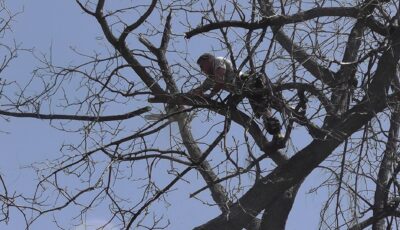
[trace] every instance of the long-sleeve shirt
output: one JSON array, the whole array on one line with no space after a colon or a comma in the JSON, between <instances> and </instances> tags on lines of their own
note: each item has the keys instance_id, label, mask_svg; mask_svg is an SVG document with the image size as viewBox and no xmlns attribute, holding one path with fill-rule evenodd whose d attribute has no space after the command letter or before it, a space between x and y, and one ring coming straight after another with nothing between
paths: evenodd
<instances>
[{"instance_id":1,"label":"long-sleeve shirt","mask_svg":"<svg viewBox=\"0 0 400 230\"><path fill-rule=\"evenodd\" d=\"M220 68L225 69L225 73L223 77L223 79L216 79L216 78L215 74L209 75L205 81L204 81L200 87L205 91L214 88L216 84L222 84L224 85L223 89L227 91L232 93L233 91L236 78L237 77L239 76L233 69L232 63L230 61L223 57L216 57L214 61L213 71L214 73Z\"/></svg>"}]
</instances>

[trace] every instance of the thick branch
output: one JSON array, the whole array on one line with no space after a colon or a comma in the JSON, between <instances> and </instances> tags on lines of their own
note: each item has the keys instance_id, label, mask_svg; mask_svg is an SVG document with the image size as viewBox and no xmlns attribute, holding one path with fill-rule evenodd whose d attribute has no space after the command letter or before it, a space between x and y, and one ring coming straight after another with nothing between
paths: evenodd
<instances>
[{"instance_id":1,"label":"thick branch","mask_svg":"<svg viewBox=\"0 0 400 230\"><path fill-rule=\"evenodd\" d=\"M287 219L297 194L299 187L300 189L301 182L291 188L287 189L274 203L270 208L264 211L261 223L260 230L270 230L285 229Z\"/></svg>"},{"instance_id":2,"label":"thick branch","mask_svg":"<svg viewBox=\"0 0 400 230\"><path fill-rule=\"evenodd\" d=\"M279 15L267 17L259 22L255 22L249 23L249 22L229 20L230 21L222 21L216 22L202 26L196 28L186 33L186 38L190 39L192 37L196 35L214 30L228 27L230 28L234 27L246 29L251 30L259 29L263 29L269 26L281 26L286 24L290 24L307 21L308 20L321 17L350 17L355 18L359 15L359 10L355 7L327 7L325 8L315 8L302 12L297 13L289 16L287 15Z\"/></svg>"},{"instance_id":3,"label":"thick branch","mask_svg":"<svg viewBox=\"0 0 400 230\"><path fill-rule=\"evenodd\" d=\"M346 45L345 51L342 59L342 63L352 63L347 65L341 65L341 67L337 73L336 77L338 84L335 88L332 95L332 104L336 105L336 109L335 113L342 114L348 107L348 103L350 99L352 93L354 89L357 85L356 73L359 62L357 62L358 53L362 42L363 34L366 28L365 19L361 17L355 24L351 30L347 40ZM368 4L368 0L365 7L363 7L363 14L367 15L371 14L377 5L375 4Z\"/></svg>"},{"instance_id":4,"label":"thick branch","mask_svg":"<svg viewBox=\"0 0 400 230\"><path fill-rule=\"evenodd\" d=\"M166 19L166 22L161 41L160 48L159 48L161 52L165 53L169 44L170 37L171 31L171 27L172 11L170 11Z\"/></svg>"}]
</instances>

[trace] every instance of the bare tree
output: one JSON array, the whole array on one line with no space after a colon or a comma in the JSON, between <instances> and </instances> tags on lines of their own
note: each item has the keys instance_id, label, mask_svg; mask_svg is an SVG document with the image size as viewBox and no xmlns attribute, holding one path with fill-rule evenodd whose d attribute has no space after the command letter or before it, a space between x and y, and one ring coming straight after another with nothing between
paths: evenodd
<instances>
[{"instance_id":1,"label":"bare tree","mask_svg":"<svg viewBox=\"0 0 400 230\"><path fill-rule=\"evenodd\" d=\"M123 229L166 229L173 220L163 217L165 210L158 207L168 205L168 194L176 191L204 202L204 210L218 208L222 214L194 229L284 229L298 191L303 181L314 171L321 175L322 181L313 191L327 191L320 217L320 229L396 229L399 223L399 184L397 179L400 168L398 153L399 113L400 5L398 1L367 0L350 2L317 0L313 1L161 1L153 0L149 3L119 2L100 0L75 0L88 19L95 19L106 41L105 52L88 54L76 51L76 55L84 60L79 65L57 66L46 55L40 59L41 63L34 71L31 81L14 92L2 91L0 113L4 117L27 117L49 121L61 131L77 133L82 141L62 146L59 158L31 165L39 179L34 195L10 197L4 184L2 198L4 220L9 218L8 207L15 207L25 214L27 228L43 215L53 213L59 225L59 211L69 208L79 210L74 221L79 222L94 209L108 209L109 219L103 225L116 224ZM203 51L223 56L231 61L238 76L242 72L265 76L269 85L258 92L254 88L242 87L233 93L223 92L212 98L187 93L205 80L195 61L200 53L194 46L200 46ZM275 116L282 122L286 145L285 149L279 149L266 131L262 121L257 119L248 101L255 92L257 97L264 98ZM190 194L182 189L182 183L190 183L198 172L204 187L194 187ZM37 94L29 94L29 88L38 88L38 81L42 85ZM7 17L0 25L4 34L8 24ZM9 49L11 54L0 67L0 72L11 58L13 49ZM6 81L1 87L9 87Z\"/></svg>"}]
</instances>

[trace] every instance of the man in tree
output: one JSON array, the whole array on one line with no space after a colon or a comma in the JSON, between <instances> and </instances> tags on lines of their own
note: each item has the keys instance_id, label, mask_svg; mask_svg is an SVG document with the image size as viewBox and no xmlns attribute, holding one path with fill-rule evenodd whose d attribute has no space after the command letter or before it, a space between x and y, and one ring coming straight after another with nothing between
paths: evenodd
<instances>
[{"instance_id":1,"label":"man in tree","mask_svg":"<svg viewBox=\"0 0 400 230\"><path fill-rule=\"evenodd\" d=\"M266 77L259 74L245 74L241 72L238 73L234 71L232 63L224 57L216 57L209 53L204 53L198 58L197 63L200 67L201 70L208 78L198 87L190 91L190 93L203 96L210 98L214 96L223 89L233 94L237 94L244 88L250 93L246 95L257 118L262 117L265 128L269 134L273 135L273 142L277 148L285 148L284 138L281 132L281 126L280 121L271 115L270 106L270 101L268 93L260 93L265 90L271 93L272 90L267 88ZM203 93L209 90L212 91L206 95Z\"/></svg>"}]
</instances>

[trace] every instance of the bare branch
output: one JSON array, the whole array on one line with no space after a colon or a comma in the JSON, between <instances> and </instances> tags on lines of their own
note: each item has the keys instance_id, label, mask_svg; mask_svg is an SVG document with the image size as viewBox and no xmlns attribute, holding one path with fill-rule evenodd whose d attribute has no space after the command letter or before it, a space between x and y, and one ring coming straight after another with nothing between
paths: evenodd
<instances>
[{"instance_id":1,"label":"bare branch","mask_svg":"<svg viewBox=\"0 0 400 230\"><path fill-rule=\"evenodd\" d=\"M146 11L136 22L131 24L124 29L120 36L118 40L118 43L122 43L121 44L125 42L126 38L130 33L141 25L142 25L144 21L148 18L153 11L156 5L157 1L158 0L152 0L152 1L149 7Z\"/></svg>"},{"instance_id":2,"label":"bare branch","mask_svg":"<svg viewBox=\"0 0 400 230\"><path fill-rule=\"evenodd\" d=\"M8 116L12 117L29 118L34 118L44 120L64 120L87 121L92 121L101 122L116 121L128 119L135 117L147 112L151 111L151 107L147 107L149 106L124 114L119 115L101 116L84 116L76 115L54 114L48 114L32 113L28 113L12 112L0 110L0 115Z\"/></svg>"}]
</instances>

